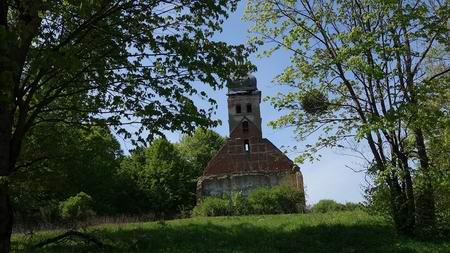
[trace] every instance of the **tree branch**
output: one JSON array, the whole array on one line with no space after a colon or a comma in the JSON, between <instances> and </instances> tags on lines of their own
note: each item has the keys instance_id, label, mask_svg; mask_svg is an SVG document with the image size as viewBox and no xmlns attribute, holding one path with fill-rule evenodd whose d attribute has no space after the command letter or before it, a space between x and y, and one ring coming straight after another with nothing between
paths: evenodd
<instances>
[{"instance_id":1,"label":"tree branch","mask_svg":"<svg viewBox=\"0 0 450 253\"><path fill-rule=\"evenodd\" d=\"M33 246L34 249L42 248L47 245L54 243L56 243L65 239L72 239L73 237L77 237L83 240L94 244L99 248L107 248L111 247L107 245L102 242L95 237L89 234L80 232L78 231L71 230L55 237L50 238L39 243Z\"/></svg>"},{"instance_id":2,"label":"tree branch","mask_svg":"<svg viewBox=\"0 0 450 253\"><path fill-rule=\"evenodd\" d=\"M7 15L9 7L7 1L8 0L0 0L0 26L4 26L6 31L7 28L8 30L8 24Z\"/></svg>"},{"instance_id":3,"label":"tree branch","mask_svg":"<svg viewBox=\"0 0 450 253\"><path fill-rule=\"evenodd\" d=\"M448 69L447 69L441 72L436 74L429 78L426 82L429 82L436 78L437 78L449 72L450 72L450 68Z\"/></svg>"}]
</instances>

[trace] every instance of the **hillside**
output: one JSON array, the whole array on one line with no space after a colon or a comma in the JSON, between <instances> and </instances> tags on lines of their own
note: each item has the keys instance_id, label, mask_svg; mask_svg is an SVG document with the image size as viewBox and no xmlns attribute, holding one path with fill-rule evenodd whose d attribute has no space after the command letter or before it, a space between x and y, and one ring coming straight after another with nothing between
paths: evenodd
<instances>
[{"instance_id":1,"label":"hillside","mask_svg":"<svg viewBox=\"0 0 450 253\"><path fill-rule=\"evenodd\" d=\"M111 224L93 227L87 230L110 247L101 250L95 245L86 243L80 240L68 241L49 245L42 249L32 251L28 245L33 245L40 241L58 234L57 232L41 232L35 235L31 239L19 234L13 236L13 250L19 252L56 252L60 253L69 252L228 252L312 252L316 253L325 252L450 252L450 241L423 242L402 238L397 238L393 232L392 227L387 221L380 217L370 216L362 212L344 212L340 213L291 215L245 216L235 217L195 218L169 221L128 224L121 225Z\"/></svg>"}]
</instances>

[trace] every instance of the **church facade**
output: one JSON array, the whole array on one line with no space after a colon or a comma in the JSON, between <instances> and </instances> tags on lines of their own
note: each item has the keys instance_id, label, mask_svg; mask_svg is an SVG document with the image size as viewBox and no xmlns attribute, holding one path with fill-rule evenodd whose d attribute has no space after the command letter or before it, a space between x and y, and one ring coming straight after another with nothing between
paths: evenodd
<instances>
[{"instance_id":1,"label":"church facade","mask_svg":"<svg viewBox=\"0 0 450 253\"><path fill-rule=\"evenodd\" d=\"M262 137L260 104L261 102L261 92L257 88L257 82L255 76L249 75L247 78L231 83L228 92L228 111L230 135L226 142L217 153L209 162L204 170L203 174L199 179L197 185L197 199L208 196L228 194L232 192L241 192L246 196L250 190L260 187L270 187L280 185L286 185L304 191L303 178L299 168L289 158L267 139Z\"/></svg>"}]
</instances>

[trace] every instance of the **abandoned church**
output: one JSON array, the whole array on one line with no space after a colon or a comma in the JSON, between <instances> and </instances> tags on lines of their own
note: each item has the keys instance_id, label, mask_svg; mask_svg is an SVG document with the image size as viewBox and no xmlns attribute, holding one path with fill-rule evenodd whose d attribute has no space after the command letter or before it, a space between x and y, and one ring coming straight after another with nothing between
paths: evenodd
<instances>
[{"instance_id":1,"label":"abandoned church","mask_svg":"<svg viewBox=\"0 0 450 253\"><path fill-rule=\"evenodd\" d=\"M209 162L204 170L202 177L199 178L197 186L197 194L198 200L206 196L227 194L233 192L241 192L245 195L252 189L260 187L270 187L278 185L287 185L303 191L303 179L299 167L294 164L289 158L267 139L262 137L261 118L260 106L261 100L261 91L257 89L257 79L250 74L247 78L232 82L229 86L228 95L229 137L226 142L217 153Z\"/></svg>"}]
</instances>

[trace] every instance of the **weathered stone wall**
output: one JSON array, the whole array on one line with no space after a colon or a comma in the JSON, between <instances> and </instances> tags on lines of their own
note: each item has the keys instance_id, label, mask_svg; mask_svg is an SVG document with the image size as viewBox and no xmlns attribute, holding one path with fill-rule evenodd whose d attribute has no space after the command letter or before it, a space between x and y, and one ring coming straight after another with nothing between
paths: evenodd
<instances>
[{"instance_id":1,"label":"weathered stone wall","mask_svg":"<svg viewBox=\"0 0 450 253\"><path fill-rule=\"evenodd\" d=\"M286 185L303 191L303 179L300 171L295 172L278 172L274 173L262 172L253 172L229 174L210 176L204 176L198 181L197 190L198 199L208 196L219 196L225 194L229 194L233 192L241 192L245 195L253 189L261 187L271 187L281 185Z\"/></svg>"}]
</instances>

